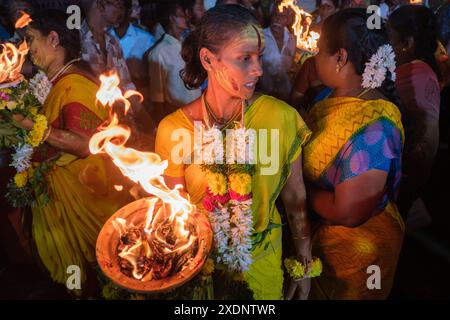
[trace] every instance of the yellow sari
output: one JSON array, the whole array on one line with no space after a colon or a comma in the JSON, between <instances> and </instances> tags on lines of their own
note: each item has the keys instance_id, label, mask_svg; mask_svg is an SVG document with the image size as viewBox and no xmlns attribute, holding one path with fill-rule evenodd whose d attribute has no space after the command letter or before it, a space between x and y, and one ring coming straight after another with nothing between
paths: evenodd
<instances>
[{"instance_id":1,"label":"yellow sari","mask_svg":"<svg viewBox=\"0 0 450 320\"><path fill-rule=\"evenodd\" d=\"M404 224L395 204L396 191L401 177L401 152L404 136L400 112L396 106L383 100L366 101L348 97L326 99L316 104L311 110L306 122L313 132L311 140L304 150L304 174L317 186L332 191L336 185L343 182L346 161L351 162L349 166L356 172L348 177L356 176L372 168L369 160L368 164L361 164L362 154L369 155L379 162L382 153L388 155L390 163L385 199L380 205L379 212L359 227L351 228L321 224L315 226L313 242L313 254L321 258L324 266L323 275L313 280L310 297L314 299L386 299L391 289L404 232ZM379 277L381 288L369 289L368 283L376 283L376 267L380 270ZM378 143L382 148L370 154ZM353 160L352 151L358 153ZM369 279L373 273L375 278ZM399 139L392 139L393 135Z\"/></svg>"},{"instance_id":2,"label":"yellow sari","mask_svg":"<svg viewBox=\"0 0 450 320\"><path fill-rule=\"evenodd\" d=\"M57 158L55 164L45 178L49 189L50 200L46 205L42 196L37 199L37 205L32 207L33 220L32 225L32 234L40 259L54 281L65 284L68 277L67 268L72 265L80 266L82 282L86 281L86 270L96 262L95 246L98 233L105 222L115 211L130 201L129 197L126 192L117 192L114 188L113 178L115 170L109 159L99 155L91 155L83 159L67 153L62 153ZM81 104L92 112L101 120L105 120L108 115L108 109L96 105L95 95L98 89L97 85L83 75L73 73L65 75L55 84L45 102L43 112L50 124L62 116L64 106L74 103Z\"/></svg>"},{"instance_id":3,"label":"yellow sari","mask_svg":"<svg viewBox=\"0 0 450 320\"><path fill-rule=\"evenodd\" d=\"M275 228L268 232L269 224L281 224L281 217L275 205L275 201L282 190L290 173L290 166L301 154L303 145L309 140L310 132L297 112L292 108L283 102L270 96L261 96L245 111L245 127L255 129L257 133L261 129L267 129L269 135L267 148L271 151L271 128L279 131L278 169L274 175L261 175L261 169L268 168L258 161L255 174L252 181L253 203L252 208L254 233L262 233L266 231L264 240L252 252L253 261L248 272L243 275L253 293L255 299L283 299L283 282L281 228ZM163 119L159 126L156 141L156 153L169 162L165 175L172 177L185 177L187 191L193 203L202 208L202 200L206 193L207 182L206 184L205 174L197 164L176 164L170 160L173 147L180 142L171 140L172 133L177 129L184 128L190 133L193 146L194 125L180 109ZM260 147L258 142L258 155Z\"/></svg>"}]
</instances>

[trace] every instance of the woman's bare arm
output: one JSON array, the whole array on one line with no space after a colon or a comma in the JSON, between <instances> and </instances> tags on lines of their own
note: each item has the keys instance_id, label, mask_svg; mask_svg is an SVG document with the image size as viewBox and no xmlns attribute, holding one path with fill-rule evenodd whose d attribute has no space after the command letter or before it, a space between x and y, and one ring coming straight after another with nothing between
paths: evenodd
<instances>
[{"instance_id":1,"label":"woman's bare arm","mask_svg":"<svg viewBox=\"0 0 450 320\"><path fill-rule=\"evenodd\" d=\"M312 259L311 248L311 236L310 225L306 209L306 192L302 174L302 157L300 156L291 166L291 173L282 191L281 196L286 209L287 218L292 235L295 250L295 254L298 259L304 261L305 258L308 261ZM309 293L311 284L311 280L308 278L298 281L291 278L285 295L286 299L298 299L307 300Z\"/></svg>"},{"instance_id":2,"label":"woman's bare arm","mask_svg":"<svg viewBox=\"0 0 450 320\"><path fill-rule=\"evenodd\" d=\"M281 197L285 207L289 225L293 238L296 255L311 259L310 225L306 208L306 192L302 174L302 157L300 156L291 166L291 173L281 193Z\"/></svg>"},{"instance_id":3,"label":"woman's bare arm","mask_svg":"<svg viewBox=\"0 0 450 320\"><path fill-rule=\"evenodd\" d=\"M60 151L69 153L82 158L86 157L90 154L89 147L90 136L75 132L71 130L65 130L49 127L43 136L48 138L44 141L54 148ZM25 118L21 115L17 114L13 116L16 121L20 123L24 128L28 130L32 130L34 123L31 119Z\"/></svg>"},{"instance_id":4,"label":"woman's bare arm","mask_svg":"<svg viewBox=\"0 0 450 320\"><path fill-rule=\"evenodd\" d=\"M374 213L375 209L384 193L385 186L387 178L387 172L375 169L366 172L356 177L350 179L336 186L334 192L318 188L312 188L310 195L310 201L315 212L331 224L341 225L348 227L356 227L367 221Z\"/></svg>"}]
</instances>

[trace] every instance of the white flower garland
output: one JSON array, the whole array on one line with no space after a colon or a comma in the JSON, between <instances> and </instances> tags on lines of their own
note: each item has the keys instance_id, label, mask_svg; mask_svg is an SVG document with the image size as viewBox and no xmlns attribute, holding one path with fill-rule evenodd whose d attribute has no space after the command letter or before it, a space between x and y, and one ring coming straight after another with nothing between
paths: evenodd
<instances>
[{"instance_id":1,"label":"white flower garland","mask_svg":"<svg viewBox=\"0 0 450 320\"><path fill-rule=\"evenodd\" d=\"M230 200L229 203L209 213L210 222L214 233L214 241L217 252L217 262L227 265L230 270L242 273L247 271L252 262L252 244L251 237L253 230L252 212L251 208L252 204L252 198L244 201Z\"/></svg>"},{"instance_id":2,"label":"white flower garland","mask_svg":"<svg viewBox=\"0 0 450 320\"><path fill-rule=\"evenodd\" d=\"M214 240L218 255L217 260L220 263L228 264L228 249L229 236L230 224L230 213L227 207L220 207L222 208L217 208L209 214L210 221L214 234Z\"/></svg>"},{"instance_id":3,"label":"white flower garland","mask_svg":"<svg viewBox=\"0 0 450 320\"><path fill-rule=\"evenodd\" d=\"M391 80L395 81L396 77L395 68L396 70L395 54L391 45L387 44L380 47L374 55L370 58L369 62L366 63L364 72L362 76L363 77L362 86L367 89L369 88L374 89L380 87L385 80L387 71L389 71L391 75Z\"/></svg>"},{"instance_id":4,"label":"white flower garland","mask_svg":"<svg viewBox=\"0 0 450 320\"><path fill-rule=\"evenodd\" d=\"M252 244L251 237L253 229L252 212L251 208L252 204L252 199L244 201L231 200L230 202L233 215L230 220L233 226L230 230L231 237L230 256L235 258L230 260L229 267L234 270L238 270L242 272L248 271L249 267L252 262Z\"/></svg>"},{"instance_id":5,"label":"white flower garland","mask_svg":"<svg viewBox=\"0 0 450 320\"><path fill-rule=\"evenodd\" d=\"M254 131L245 128L238 125L238 127L233 130L231 136L229 143L234 144L237 148L231 148L231 150L227 150L227 163L237 163L241 164L246 163L255 163L255 150L254 148L256 139Z\"/></svg>"},{"instance_id":6,"label":"white flower garland","mask_svg":"<svg viewBox=\"0 0 450 320\"><path fill-rule=\"evenodd\" d=\"M33 147L30 145L26 143L18 143L20 144L14 146L15 152L12 156L12 161L10 165L11 166L15 168L17 172L21 173L29 169L31 165L31 160L33 153Z\"/></svg>"},{"instance_id":7,"label":"white flower garland","mask_svg":"<svg viewBox=\"0 0 450 320\"><path fill-rule=\"evenodd\" d=\"M217 200L221 196L206 195L216 203L214 209L208 212L214 235L214 241L217 252L217 262L225 264L231 271L242 273L248 271L252 261L252 241L251 237L253 232L252 194L233 196L242 199L230 199L230 191L235 192L228 185L227 202L222 204ZM235 164L239 160L243 160L240 152L247 151L253 146L254 138L250 131L244 128L238 127L231 137L236 142L236 149L232 156ZM218 129L214 127L205 131L204 135L207 139L208 144L212 143L210 139L217 136ZM212 156L207 156L205 160L205 165L211 165L215 157L217 160L217 153ZM249 152L250 156L244 162L248 164L250 159L252 159L251 152ZM230 165L229 158L225 167Z\"/></svg>"},{"instance_id":8,"label":"white flower garland","mask_svg":"<svg viewBox=\"0 0 450 320\"><path fill-rule=\"evenodd\" d=\"M52 84L45 73L43 71L39 71L29 82L29 85L32 91L34 96L38 99L41 104L43 105L52 88Z\"/></svg>"},{"instance_id":9,"label":"white flower garland","mask_svg":"<svg viewBox=\"0 0 450 320\"><path fill-rule=\"evenodd\" d=\"M220 144L217 146L217 141L222 138L222 133L217 127L213 126L212 128L204 132L203 141L204 142L203 149L203 162L206 164L212 164L224 161L223 160L223 150L222 146L223 146L222 140L219 140Z\"/></svg>"}]
</instances>

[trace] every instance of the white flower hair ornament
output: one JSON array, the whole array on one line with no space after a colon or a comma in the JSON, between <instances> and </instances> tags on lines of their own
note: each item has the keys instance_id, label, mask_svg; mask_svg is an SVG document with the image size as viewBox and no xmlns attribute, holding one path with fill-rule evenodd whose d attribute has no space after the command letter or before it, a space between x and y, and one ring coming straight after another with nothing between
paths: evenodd
<instances>
[{"instance_id":1,"label":"white flower hair ornament","mask_svg":"<svg viewBox=\"0 0 450 320\"><path fill-rule=\"evenodd\" d=\"M395 81L396 77L395 68L396 70L395 54L391 45L387 44L378 48L377 52L371 56L370 60L366 63L364 72L362 76L363 79L362 84L363 88L369 88L374 89L380 87L386 78L387 71L389 71L391 75L391 80Z\"/></svg>"}]
</instances>

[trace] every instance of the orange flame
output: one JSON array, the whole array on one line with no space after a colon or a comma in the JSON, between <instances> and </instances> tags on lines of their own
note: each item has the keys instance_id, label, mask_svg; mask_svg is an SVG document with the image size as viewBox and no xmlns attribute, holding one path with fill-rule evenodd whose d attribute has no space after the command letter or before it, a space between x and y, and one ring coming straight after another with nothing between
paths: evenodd
<instances>
[{"instance_id":1,"label":"orange flame","mask_svg":"<svg viewBox=\"0 0 450 320\"><path fill-rule=\"evenodd\" d=\"M152 234L159 242L164 244L164 251L168 254L183 252L191 246L196 239L186 227L189 214L194 210L194 206L180 194L181 185L177 185L174 189L170 189L166 184L162 175L167 167L167 161L162 161L158 154L149 152L142 152L125 146L131 134L130 128L119 124L117 114L112 114L111 123L92 137L90 141L89 147L92 154L106 153L111 157L114 163L124 175L142 186L146 192L157 197L148 200L148 210L145 223L144 230L147 235ZM100 76L101 85L96 97L100 102L110 107L117 102L123 102L127 111L130 107L129 97L140 94L135 91L128 91L123 95L118 87L120 80L116 73ZM120 257L127 260L133 267L133 276L144 281L143 276L137 269L137 257L143 247L146 254L151 255L151 251L145 239L139 239L134 245L125 247L120 253ZM159 233L159 224L164 221L169 221L172 225L173 232L177 237L175 244L168 244ZM126 221L119 219L113 224L122 235L126 229ZM161 200L162 204L155 213L156 203Z\"/></svg>"},{"instance_id":2,"label":"orange flame","mask_svg":"<svg viewBox=\"0 0 450 320\"><path fill-rule=\"evenodd\" d=\"M107 105L112 106L116 102L121 101L125 106L125 113L127 113L132 104L127 99L135 95L139 97L141 103L143 101L143 97L138 91L128 90L123 96L119 87L120 81L119 77L114 73L113 73L109 75L100 75L100 79L101 83L99 91L97 93L97 98L103 105Z\"/></svg>"},{"instance_id":3,"label":"orange flame","mask_svg":"<svg viewBox=\"0 0 450 320\"><path fill-rule=\"evenodd\" d=\"M16 29L20 29L26 27L32 20L27 12L21 11L22 16L16 21L15 26Z\"/></svg>"},{"instance_id":4,"label":"orange flame","mask_svg":"<svg viewBox=\"0 0 450 320\"><path fill-rule=\"evenodd\" d=\"M0 83L7 82L13 82L22 78L23 77L20 72L25 61L25 57L28 52L28 46L25 40L17 49L12 43L1 44L2 50L0 54Z\"/></svg>"},{"instance_id":5,"label":"orange flame","mask_svg":"<svg viewBox=\"0 0 450 320\"><path fill-rule=\"evenodd\" d=\"M281 13L285 8L289 8L293 10L295 14L295 21L292 26L294 33L296 37L296 44L297 48L307 51L316 52L317 50L317 41L320 36L317 32L309 32L310 25L312 21L312 15L300 8L295 2L295 0L284 0L278 5L278 9ZM304 31L304 26L302 23L303 17L307 18L306 21L306 27Z\"/></svg>"}]
</instances>

